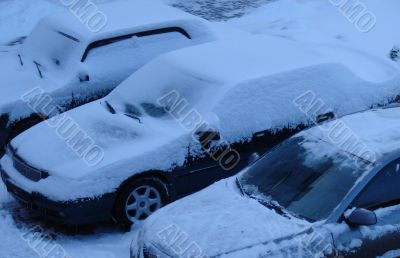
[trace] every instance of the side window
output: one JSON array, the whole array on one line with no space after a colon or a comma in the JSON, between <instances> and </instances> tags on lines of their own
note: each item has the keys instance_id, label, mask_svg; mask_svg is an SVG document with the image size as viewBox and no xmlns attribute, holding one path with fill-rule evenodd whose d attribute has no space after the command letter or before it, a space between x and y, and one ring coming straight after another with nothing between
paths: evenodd
<instances>
[{"instance_id":1,"label":"side window","mask_svg":"<svg viewBox=\"0 0 400 258\"><path fill-rule=\"evenodd\" d=\"M90 44L85 51L82 57L81 62L85 62L91 56L92 56L98 52L104 52L108 50L107 46L114 47L119 47L117 46L126 47L134 47L135 45L134 40L140 38L149 39L153 37L161 39L164 38L168 39L175 38L177 39L182 38L191 39L191 37L184 29L177 27L158 29L147 31L130 34L112 38L97 41Z\"/></svg>"},{"instance_id":2,"label":"side window","mask_svg":"<svg viewBox=\"0 0 400 258\"><path fill-rule=\"evenodd\" d=\"M379 172L376 176L366 187L360 194L353 202L351 206L361 208L366 208L372 210L380 208L383 208L400 204L400 159L386 166L381 172Z\"/></svg>"}]
</instances>

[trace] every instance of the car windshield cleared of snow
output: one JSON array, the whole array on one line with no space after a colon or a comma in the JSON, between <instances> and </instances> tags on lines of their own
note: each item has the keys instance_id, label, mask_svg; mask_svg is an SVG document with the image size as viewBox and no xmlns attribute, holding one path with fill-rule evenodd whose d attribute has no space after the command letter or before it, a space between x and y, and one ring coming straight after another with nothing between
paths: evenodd
<instances>
[{"instance_id":1,"label":"car windshield cleared of snow","mask_svg":"<svg viewBox=\"0 0 400 258\"><path fill-rule=\"evenodd\" d=\"M323 141L317 141L313 143L314 150L310 150L306 145L308 140L301 136L290 139L274 149L242 173L238 179L244 193L262 202L273 203L277 202L280 206L296 216L303 217L311 221L315 221L326 219L339 204L345 196L355 184L358 179L370 168L358 165L366 162L337 150L335 146ZM321 150L325 149L329 150L324 154L323 150L317 155L314 149Z\"/></svg>"}]
</instances>

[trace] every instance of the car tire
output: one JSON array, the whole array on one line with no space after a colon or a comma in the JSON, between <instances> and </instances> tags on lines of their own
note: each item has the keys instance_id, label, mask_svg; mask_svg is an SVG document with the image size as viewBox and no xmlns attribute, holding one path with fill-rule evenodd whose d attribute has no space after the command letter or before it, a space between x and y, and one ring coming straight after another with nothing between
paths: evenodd
<instances>
[{"instance_id":1,"label":"car tire","mask_svg":"<svg viewBox=\"0 0 400 258\"><path fill-rule=\"evenodd\" d=\"M114 208L114 218L121 227L128 230L132 225L139 224L142 222L153 213L168 203L169 198L168 189L165 183L157 178L150 177L138 179L127 184L122 188L116 200Z\"/></svg>"}]
</instances>

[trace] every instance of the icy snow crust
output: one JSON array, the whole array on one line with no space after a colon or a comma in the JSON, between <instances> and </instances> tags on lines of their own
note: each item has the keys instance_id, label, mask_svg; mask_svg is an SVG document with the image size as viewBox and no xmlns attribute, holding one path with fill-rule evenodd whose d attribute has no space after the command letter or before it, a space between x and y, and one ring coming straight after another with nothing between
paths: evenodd
<instances>
[{"instance_id":1,"label":"icy snow crust","mask_svg":"<svg viewBox=\"0 0 400 258\"><path fill-rule=\"evenodd\" d=\"M224 139L230 143L247 140L256 132L311 123L311 119L293 104L293 100L310 89L340 116L369 108L373 105L386 103L390 99L397 95L400 87L396 67L382 61L382 67L374 81L367 81L356 74L357 70L345 62L349 51L336 51L336 59L332 62L324 51L325 47L312 49L301 44L278 38L266 36L257 36L235 41L220 41L177 51L158 58L138 71L124 82L106 99L119 111L127 104L156 103L157 99L172 91L177 91L183 99L187 99L190 107L198 111L205 120L215 117L215 124ZM49 171L52 176L37 183L24 179L12 167L8 157L4 157L1 163L20 186L28 190L40 192L56 200L68 200L86 197L91 197L115 191L124 180L137 173L153 170L167 171L183 164L188 153L188 146L196 146L191 135L169 116L157 119L149 116L144 116L141 123L120 113L113 115L104 108L104 99L66 113L106 152L101 163L94 167L87 166L46 123L41 123L22 134L12 141L12 145L18 150L18 154L33 166ZM191 154L197 155L198 149L190 149ZM361 57L364 62L368 54ZM350 52L353 59L354 53Z\"/></svg>"}]
</instances>

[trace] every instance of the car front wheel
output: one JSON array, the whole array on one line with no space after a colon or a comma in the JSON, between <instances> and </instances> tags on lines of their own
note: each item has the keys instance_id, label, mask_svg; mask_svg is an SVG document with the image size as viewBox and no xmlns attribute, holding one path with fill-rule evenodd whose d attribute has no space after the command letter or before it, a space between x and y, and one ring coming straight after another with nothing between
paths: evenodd
<instances>
[{"instance_id":1,"label":"car front wheel","mask_svg":"<svg viewBox=\"0 0 400 258\"><path fill-rule=\"evenodd\" d=\"M149 216L168 203L168 191L166 185L160 180L156 178L142 178L134 181L126 185L122 190L117 199L114 211L115 218L120 225L124 227L129 227L138 224L148 218Z\"/></svg>"}]
</instances>

